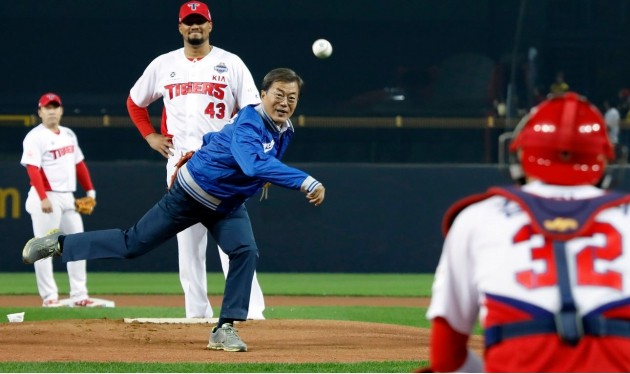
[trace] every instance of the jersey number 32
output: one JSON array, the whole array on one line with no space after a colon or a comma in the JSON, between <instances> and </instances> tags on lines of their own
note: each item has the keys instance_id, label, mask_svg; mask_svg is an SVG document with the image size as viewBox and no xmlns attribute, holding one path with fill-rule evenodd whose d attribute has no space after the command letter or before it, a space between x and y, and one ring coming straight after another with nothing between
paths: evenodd
<instances>
[{"instance_id":1,"label":"jersey number 32","mask_svg":"<svg viewBox=\"0 0 630 374\"><path fill-rule=\"evenodd\" d=\"M595 260L612 261L622 255L622 242L620 233L611 225L607 223L594 222L590 230L583 237L591 237L602 234L605 238L605 246L586 245L576 253L574 262L576 266L575 273L578 286L591 286L608 287L621 290L622 284L622 273L610 270L599 272L595 268ZM516 276L517 282L530 289L557 285L556 267L551 238L545 238L544 246L531 248L531 260L545 261L545 270L537 273L534 269L518 272ZM533 235L537 235L531 225L526 225L519 230L513 239L515 244L530 240Z\"/></svg>"}]
</instances>

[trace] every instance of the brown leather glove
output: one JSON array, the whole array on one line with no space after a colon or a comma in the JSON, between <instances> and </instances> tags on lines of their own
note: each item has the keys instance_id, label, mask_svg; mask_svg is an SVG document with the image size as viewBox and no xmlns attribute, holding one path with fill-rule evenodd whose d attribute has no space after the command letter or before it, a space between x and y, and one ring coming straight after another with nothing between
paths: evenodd
<instances>
[{"instance_id":1,"label":"brown leather glove","mask_svg":"<svg viewBox=\"0 0 630 374\"><path fill-rule=\"evenodd\" d=\"M75 199L75 207L77 212L84 215L91 215L96 205L96 201L94 198L87 196L81 198Z\"/></svg>"}]
</instances>

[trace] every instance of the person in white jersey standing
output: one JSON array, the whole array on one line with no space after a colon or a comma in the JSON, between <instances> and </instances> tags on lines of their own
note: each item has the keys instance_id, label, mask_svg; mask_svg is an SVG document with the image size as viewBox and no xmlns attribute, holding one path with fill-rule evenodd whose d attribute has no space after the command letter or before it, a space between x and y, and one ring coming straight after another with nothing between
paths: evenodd
<instances>
[{"instance_id":1,"label":"person in white jersey standing","mask_svg":"<svg viewBox=\"0 0 630 374\"><path fill-rule=\"evenodd\" d=\"M209 40L213 25L209 8L204 2L190 1L182 5L179 12L179 31L183 38L184 47L159 56L152 61L130 91L127 106L131 119L151 148L155 150L168 159L166 167L166 181L168 185L182 156L201 147L204 133L220 131L236 112L247 105L260 103L260 98L252 75L242 60L236 55L211 44ZM186 318L213 318L213 313L207 294L206 260L207 240L207 230L202 224L197 224L177 234L180 279L185 297ZM263 295L256 275L254 275L251 291L248 319L264 319L263 312L265 307ZM164 106L162 116L161 133L156 132L150 121L148 106L162 97ZM228 256L218 247L223 271L226 276L230 265Z\"/></svg>"},{"instance_id":2,"label":"person in white jersey standing","mask_svg":"<svg viewBox=\"0 0 630 374\"><path fill-rule=\"evenodd\" d=\"M60 125L63 109L60 97L53 93L45 93L38 101L38 113L42 123L30 130L23 141L23 153L20 161L27 171L31 186L25 204L26 211L31 215L34 237L43 237L52 230L60 229L64 232L80 233L84 230L82 218L75 208L75 193L78 181L86 192L86 196L96 197L90 174L76 136L72 129ZM94 303L89 297L87 287L86 260L67 262L67 269L70 285L70 306L83 307L91 307ZM53 276L53 265L49 258L34 263L37 285L44 307L55 307L64 306L59 301L58 287Z\"/></svg>"}]
</instances>

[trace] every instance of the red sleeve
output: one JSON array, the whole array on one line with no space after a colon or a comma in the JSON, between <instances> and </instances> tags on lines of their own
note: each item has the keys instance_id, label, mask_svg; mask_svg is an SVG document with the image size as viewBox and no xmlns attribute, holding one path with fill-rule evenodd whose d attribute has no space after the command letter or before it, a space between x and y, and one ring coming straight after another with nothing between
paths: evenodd
<instances>
[{"instance_id":1,"label":"red sleeve","mask_svg":"<svg viewBox=\"0 0 630 374\"><path fill-rule=\"evenodd\" d=\"M139 131L144 138L149 135L156 132L152 125L150 121L150 117L147 108L143 108L136 105L133 101L129 95L127 102L127 106L128 112L132 121Z\"/></svg>"},{"instance_id":2,"label":"red sleeve","mask_svg":"<svg viewBox=\"0 0 630 374\"><path fill-rule=\"evenodd\" d=\"M41 170L39 167L32 165L26 165L28 175L30 180L30 184L34 187L40 199L43 200L47 198L45 185Z\"/></svg>"},{"instance_id":3,"label":"red sleeve","mask_svg":"<svg viewBox=\"0 0 630 374\"><path fill-rule=\"evenodd\" d=\"M76 164L76 170L77 178L79 182L85 191L94 190L89 171L84 161L82 161Z\"/></svg>"},{"instance_id":4,"label":"red sleeve","mask_svg":"<svg viewBox=\"0 0 630 374\"><path fill-rule=\"evenodd\" d=\"M165 136L172 138L173 136L168 133L167 120L166 108L163 108L162 112L161 123L161 133Z\"/></svg>"},{"instance_id":5,"label":"red sleeve","mask_svg":"<svg viewBox=\"0 0 630 374\"><path fill-rule=\"evenodd\" d=\"M467 343L469 336L460 333L454 330L444 318L438 317L432 321L430 351L430 365L433 372L452 372L461 367L464 363L467 357Z\"/></svg>"},{"instance_id":6,"label":"red sleeve","mask_svg":"<svg viewBox=\"0 0 630 374\"><path fill-rule=\"evenodd\" d=\"M461 199L457 201L448 209L443 218L442 225L442 233L445 238L457 215L462 211L468 206L472 204L480 201L492 196L493 193L485 192L472 195Z\"/></svg>"}]
</instances>

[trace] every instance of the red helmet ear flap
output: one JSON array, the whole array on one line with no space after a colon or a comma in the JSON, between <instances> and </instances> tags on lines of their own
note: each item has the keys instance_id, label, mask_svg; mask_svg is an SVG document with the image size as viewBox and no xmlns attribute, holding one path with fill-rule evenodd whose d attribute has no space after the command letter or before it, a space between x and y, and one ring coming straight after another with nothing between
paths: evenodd
<instances>
[{"instance_id":1,"label":"red helmet ear flap","mask_svg":"<svg viewBox=\"0 0 630 374\"><path fill-rule=\"evenodd\" d=\"M514 139L510 145L510 151L515 155L520 152L520 165L525 176L532 177L547 183L563 185L596 184L603 176L608 160L614 160L614 151L607 134L604 120L599 110L582 97L574 93L568 93L547 100L531 110L517 126Z\"/></svg>"}]
</instances>

